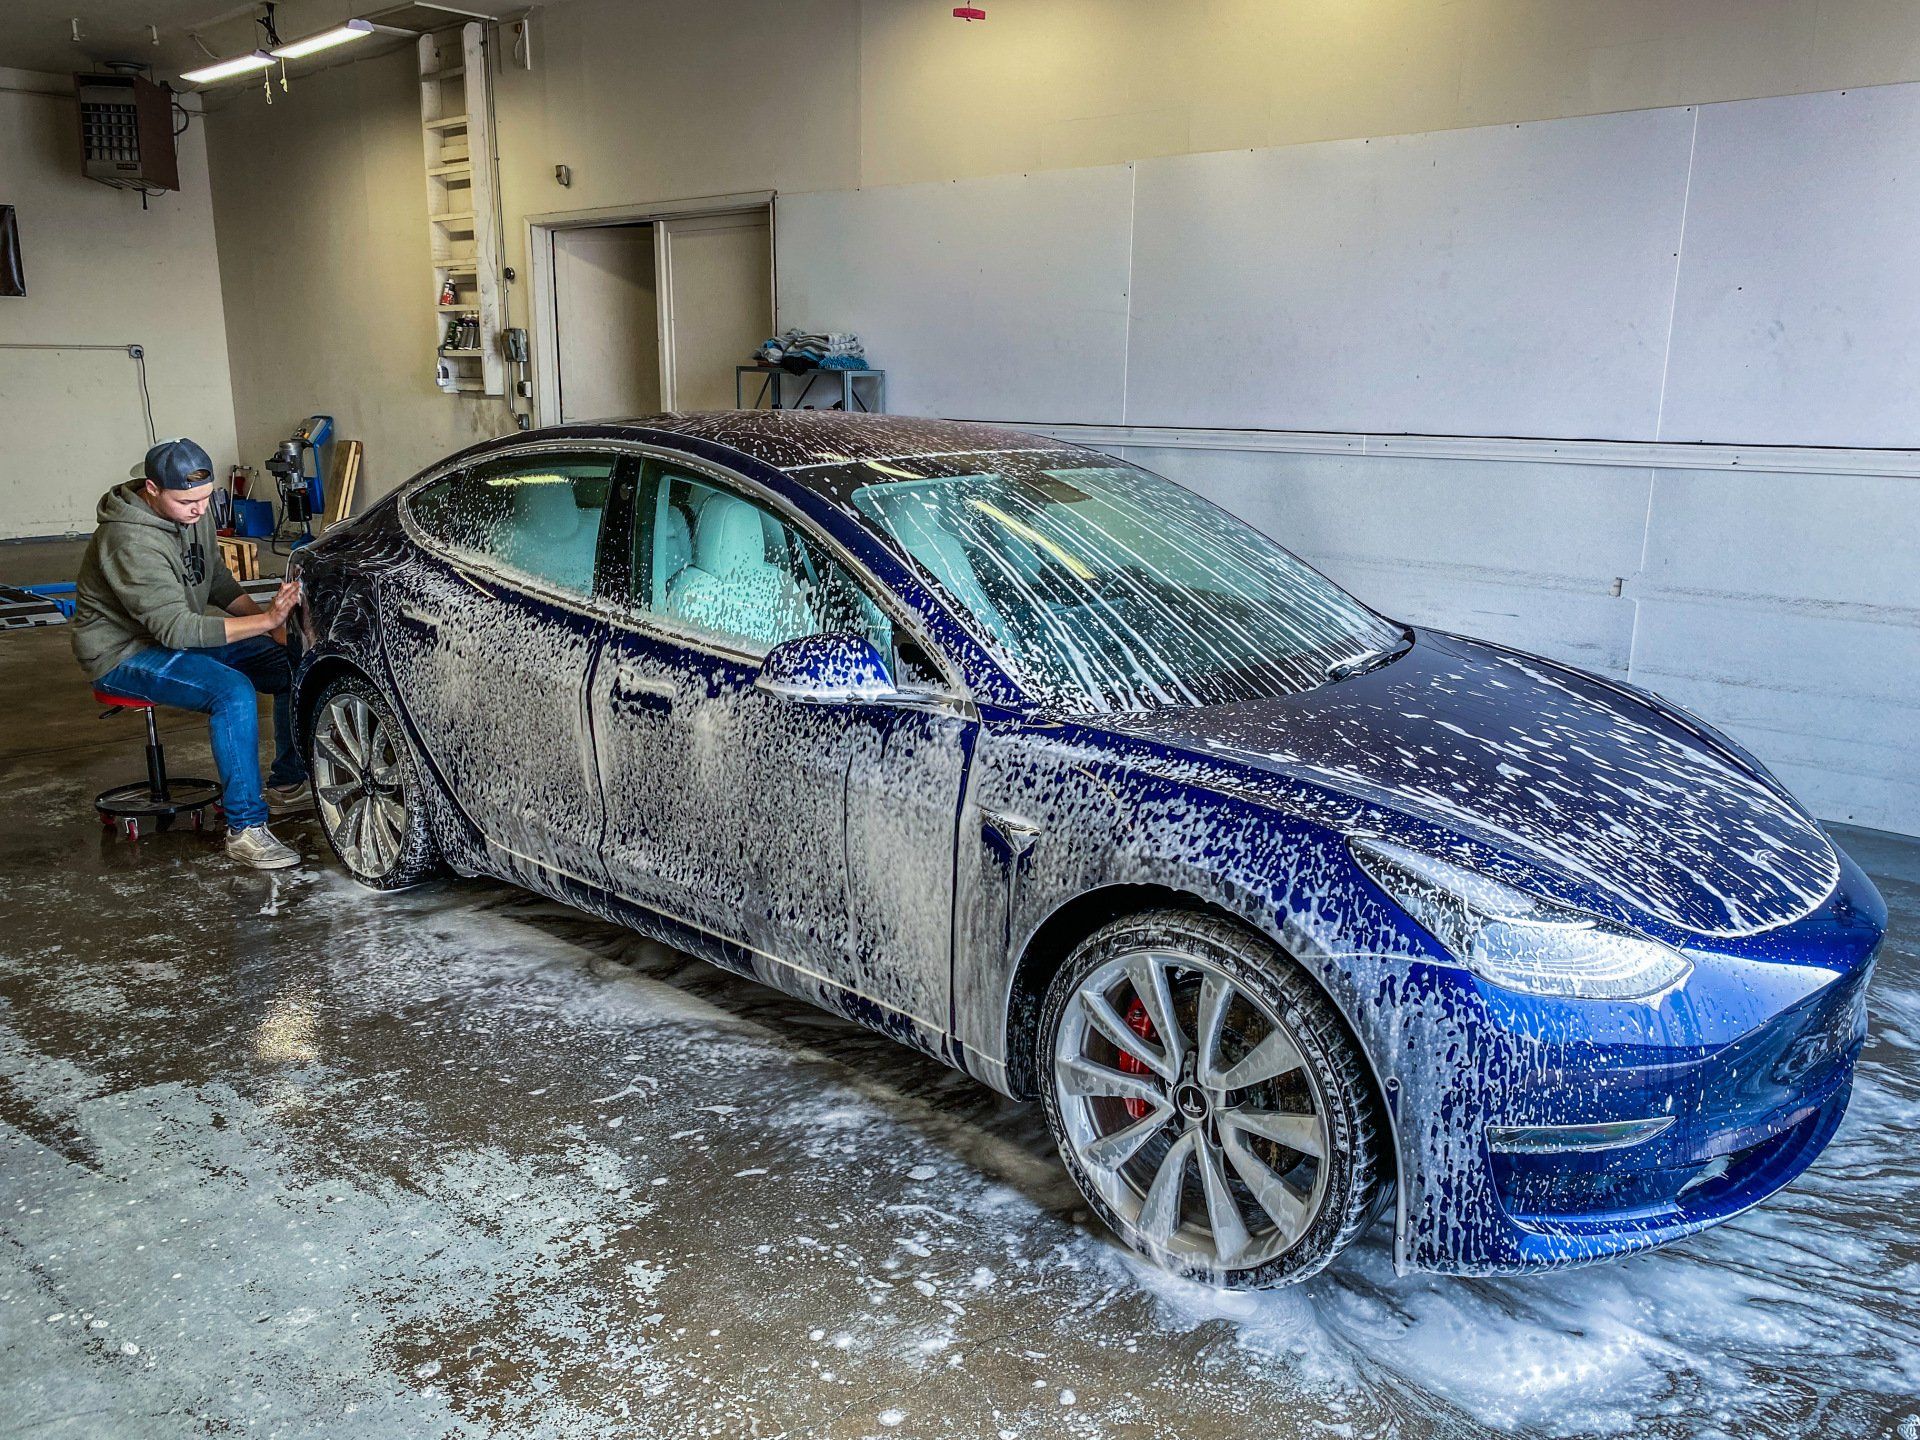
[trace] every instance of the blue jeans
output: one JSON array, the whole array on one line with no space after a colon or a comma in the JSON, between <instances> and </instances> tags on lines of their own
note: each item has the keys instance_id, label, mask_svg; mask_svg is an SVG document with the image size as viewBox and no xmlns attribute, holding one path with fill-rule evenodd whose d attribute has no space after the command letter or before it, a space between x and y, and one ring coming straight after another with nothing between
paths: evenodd
<instances>
[{"instance_id":1,"label":"blue jeans","mask_svg":"<svg viewBox=\"0 0 1920 1440\"><path fill-rule=\"evenodd\" d=\"M259 731L256 692L272 695L276 753L267 783L287 786L305 778L305 767L294 750L291 721L291 664L288 649L269 637L261 636L218 647L180 651L154 647L136 653L95 682L97 690L209 714L213 755L224 790L223 801L229 827L236 831L266 824L268 817L259 768Z\"/></svg>"}]
</instances>

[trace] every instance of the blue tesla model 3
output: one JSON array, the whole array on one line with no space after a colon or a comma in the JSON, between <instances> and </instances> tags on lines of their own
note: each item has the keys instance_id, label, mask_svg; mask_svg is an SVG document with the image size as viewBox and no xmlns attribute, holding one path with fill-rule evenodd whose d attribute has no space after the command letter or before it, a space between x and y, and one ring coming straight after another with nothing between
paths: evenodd
<instances>
[{"instance_id":1,"label":"blue tesla model 3","mask_svg":"<svg viewBox=\"0 0 1920 1440\"><path fill-rule=\"evenodd\" d=\"M1791 1182L1833 1136L1849 1096L1886 909L1869 880L1751 755L1715 729L1648 692L1508 648L1389 621L1258 532L1180 487L1113 457L1004 429L895 417L736 411L547 429L463 450L298 554L306 590L296 704L324 830L343 867L374 888L408 886L441 870L497 876L617 921L889 1034L1015 1097L1039 1097L1067 1170L1122 1241L1176 1272L1228 1287L1272 1286L1314 1274L1378 1216L1391 1213L1399 1266L1475 1274L1568 1264L1636 1252L1722 1221Z\"/></svg>"}]
</instances>

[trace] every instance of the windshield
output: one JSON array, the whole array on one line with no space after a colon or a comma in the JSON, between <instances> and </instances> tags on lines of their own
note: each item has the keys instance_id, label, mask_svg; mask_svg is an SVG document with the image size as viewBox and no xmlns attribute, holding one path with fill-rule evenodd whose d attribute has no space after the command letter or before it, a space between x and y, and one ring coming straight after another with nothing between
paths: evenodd
<instances>
[{"instance_id":1,"label":"windshield","mask_svg":"<svg viewBox=\"0 0 1920 1440\"><path fill-rule=\"evenodd\" d=\"M977 625L1023 685L1044 704L1063 711L1104 711L1228 703L1313 689L1339 664L1394 648L1403 633L1266 537L1177 484L1120 461L1090 465L1084 451L973 454L849 465L839 477L857 510L887 533Z\"/></svg>"}]
</instances>

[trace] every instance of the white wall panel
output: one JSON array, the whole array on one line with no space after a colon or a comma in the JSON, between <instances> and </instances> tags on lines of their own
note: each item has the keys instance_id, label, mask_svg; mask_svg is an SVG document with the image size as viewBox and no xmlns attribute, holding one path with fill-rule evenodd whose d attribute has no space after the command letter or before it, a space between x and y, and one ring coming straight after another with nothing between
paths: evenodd
<instances>
[{"instance_id":1,"label":"white wall panel","mask_svg":"<svg viewBox=\"0 0 1920 1440\"><path fill-rule=\"evenodd\" d=\"M1392 138L1151 160L1139 163L1127 419L1134 424L1649 439L1655 431L1694 116L1689 109L1672 109Z\"/></svg>"},{"instance_id":2,"label":"white wall panel","mask_svg":"<svg viewBox=\"0 0 1920 1440\"><path fill-rule=\"evenodd\" d=\"M1120 417L1126 356L1128 248L1132 174L1120 166L892 188L781 196L776 215L779 325L814 330L855 331L864 339L871 364L888 371L889 407L898 412L1000 420L1114 421Z\"/></svg>"},{"instance_id":3,"label":"white wall panel","mask_svg":"<svg viewBox=\"0 0 1920 1440\"><path fill-rule=\"evenodd\" d=\"M1751 746L1821 816L1920 834L1920 567L1914 564L1920 529L1920 479L1818 475L1745 475L1663 470L1656 475L1644 574L1633 588L1639 611L1632 678L1688 705Z\"/></svg>"},{"instance_id":4,"label":"white wall panel","mask_svg":"<svg viewBox=\"0 0 1920 1440\"><path fill-rule=\"evenodd\" d=\"M1127 447L1127 458L1187 485L1274 537L1366 601L1396 618L1510 644L1585 667L1624 676L1631 648L1633 608L1612 594L1615 580L1638 571L1650 472L1628 468L1161 449Z\"/></svg>"},{"instance_id":5,"label":"white wall panel","mask_svg":"<svg viewBox=\"0 0 1920 1440\"><path fill-rule=\"evenodd\" d=\"M1912 447L1920 438L1920 266L1914 262L1920 227L1920 86L1904 85L1702 106L1681 269L1662 439L1860 447Z\"/></svg>"},{"instance_id":6,"label":"white wall panel","mask_svg":"<svg viewBox=\"0 0 1920 1440\"><path fill-rule=\"evenodd\" d=\"M1920 626L1864 622L1805 609L1655 597L1641 602L1632 678L1702 715L1751 748L1814 813L1823 818L1920 835L1920 745L1914 677L1920 670Z\"/></svg>"},{"instance_id":7,"label":"white wall panel","mask_svg":"<svg viewBox=\"0 0 1920 1440\"><path fill-rule=\"evenodd\" d=\"M1913 536L1920 535L1920 479L1663 470L1616 467L1126 446L1124 456L1179 481L1242 516L1390 615L1511 645L1645 685L1688 707L1750 746L1818 816L1920 834L1920 568L1912 563Z\"/></svg>"}]
</instances>

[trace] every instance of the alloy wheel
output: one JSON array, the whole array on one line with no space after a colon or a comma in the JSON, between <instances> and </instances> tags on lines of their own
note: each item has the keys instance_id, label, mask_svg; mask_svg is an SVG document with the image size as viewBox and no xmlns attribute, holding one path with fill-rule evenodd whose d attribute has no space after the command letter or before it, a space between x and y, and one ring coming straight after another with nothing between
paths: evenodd
<instances>
[{"instance_id":1,"label":"alloy wheel","mask_svg":"<svg viewBox=\"0 0 1920 1440\"><path fill-rule=\"evenodd\" d=\"M407 817L399 753L389 723L361 696L347 692L333 695L323 707L315 733L312 780L321 819L338 854L357 873L371 878L385 875L400 859L405 847Z\"/></svg>"},{"instance_id":2,"label":"alloy wheel","mask_svg":"<svg viewBox=\"0 0 1920 1440\"><path fill-rule=\"evenodd\" d=\"M1305 1235L1324 1203L1328 1176L1328 1125L1321 1087L1288 1024L1222 970L1194 956L1147 949L1114 956L1085 976L1068 1001L1054 1038L1053 1083L1064 1136L1082 1172L1141 1249L1219 1272L1253 1268L1282 1255Z\"/></svg>"}]
</instances>

